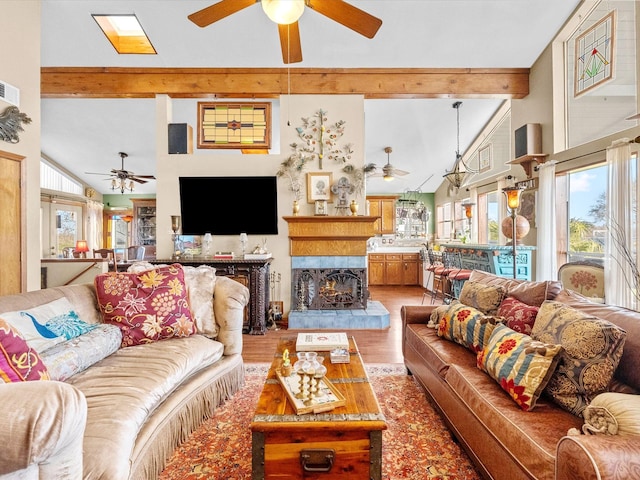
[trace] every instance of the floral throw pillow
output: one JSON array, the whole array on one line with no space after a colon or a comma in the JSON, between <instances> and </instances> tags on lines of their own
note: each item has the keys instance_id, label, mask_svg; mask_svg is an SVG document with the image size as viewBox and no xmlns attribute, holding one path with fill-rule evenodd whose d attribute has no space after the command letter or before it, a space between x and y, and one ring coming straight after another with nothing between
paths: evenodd
<instances>
[{"instance_id":1,"label":"floral throw pillow","mask_svg":"<svg viewBox=\"0 0 640 480\"><path fill-rule=\"evenodd\" d=\"M17 330L4 320L0 319L0 379L5 383L17 382L35 380L49 380L47 368L34 348L29 345Z\"/></svg>"},{"instance_id":2,"label":"floral throw pillow","mask_svg":"<svg viewBox=\"0 0 640 480\"><path fill-rule=\"evenodd\" d=\"M466 347L475 353L481 351L491 335L497 323L501 323L502 319L486 315L479 310L465 305L461 303L456 303L448 306L447 310L442 312L437 330L438 336L451 340Z\"/></svg>"},{"instance_id":3,"label":"floral throw pillow","mask_svg":"<svg viewBox=\"0 0 640 480\"><path fill-rule=\"evenodd\" d=\"M498 315L505 318L506 324L510 328L518 332L530 335L540 307L528 305L520 301L513 297L507 297L502 302L498 310Z\"/></svg>"},{"instance_id":4,"label":"floral throw pillow","mask_svg":"<svg viewBox=\"0 0 640 480\"><path fill-rule=\"evenodd\" d=\"M546 392L551 396L554 402L575 415L581 416L584 409L596 395L606 391L621 358L626 337L626 332L615 324L588 314L559 302L547 301L542 304L532 331L532 338L547 343L557 343L562 344L564 351L555 373L546 388Z\"/></svg>"},{"instance_id":5,"label":"floral throw pillow","mask_svg":"<svg viewBox=\"0 0 640 480\"><path fill-rule=\"evenodd\" d=\"M562 351L562 346L554 344L547 344L533 340L530 336L519 333L504 325L497 325L483 351L478 354L477 367L486 372L499 383L502 389L506 391L522 410L527 411L533 410L537 401L555 370Z\"/></svg>"},{"instance_id":6,"label":"floral throw pillow","mask_svg":"<svg viewBox=\"0 0 640 480\"><path fill-rule=\"evenodd\" d=\"M189 305L182 267L179 263L137 273L113 272L98 275L95 279L96 294L104 322L118 326L122 332L122 347L138 345L175 337L186 337L195 333L195 326Z\"/></svg>"}]
</instances>

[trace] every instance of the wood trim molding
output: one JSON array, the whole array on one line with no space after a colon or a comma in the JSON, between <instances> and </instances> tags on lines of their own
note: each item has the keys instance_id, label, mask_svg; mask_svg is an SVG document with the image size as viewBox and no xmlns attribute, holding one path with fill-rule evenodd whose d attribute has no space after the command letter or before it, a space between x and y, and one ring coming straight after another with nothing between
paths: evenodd
<instances>
[{"instance_id":1,"label":"wood trim molding","mask_svg":"<svg viewBox=\"0 0 640 480\"><path fill-rule=\"evenodd\" d=\"M41 67L41 98L152 98L161 93L177 98L274 98L287 93L308 95L319 94L362 94L366 99L421 98L490 98L521 99L529 94L529 68L497 69L468 68L446 69L409 69L379 68L336 69L222 68L135 68L103 67Z\"/></svg>"}]
</instances>

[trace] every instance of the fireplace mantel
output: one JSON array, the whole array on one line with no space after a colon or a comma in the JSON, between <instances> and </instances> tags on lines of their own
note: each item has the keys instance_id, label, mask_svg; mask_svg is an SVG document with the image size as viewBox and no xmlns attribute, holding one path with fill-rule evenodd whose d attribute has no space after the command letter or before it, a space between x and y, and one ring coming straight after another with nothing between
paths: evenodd
<instances>
[{"instance_id":1,"label":"fireplace mantel","mask_svg":"<svg viewBox=\"0 0 640 480\"><path fill-rule=\"evenodd\" d=\"M289 223L290 256L367 256L367 240L375 236L374 223L381 217L375 216L286 216L282 218Z\"/></svg>"}]
</instances>

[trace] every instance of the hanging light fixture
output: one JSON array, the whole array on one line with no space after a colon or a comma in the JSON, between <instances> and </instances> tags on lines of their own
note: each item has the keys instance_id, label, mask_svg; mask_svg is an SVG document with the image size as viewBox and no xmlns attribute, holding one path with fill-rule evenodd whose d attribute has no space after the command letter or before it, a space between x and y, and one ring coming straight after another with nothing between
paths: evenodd
<instances>
[{"instance_id":1,"label":"hanging light fixture","mask_svg":"<svg viewBox=\"0 0 640 480\"><path fill-rule=\"evenodd\" d=\"M452 171L449 171L443 176L449 181L451 186L457 188L461 187L468 173L474 174L479 172L477 170L473 170L466 165L460 153L460 124L459 109L462 104L461 100L453 103L453 108L456 109L457 121L457 140L456 157ZM461 170L461 166L465 168Z\"/></svg>"},{"instance_id":2,"label":"hanging light fixture","mask_svg":"<svg viewBox=\"0 0 640 480\"><path fill-rule=\"evenodd\" d=\"M292 24L298 21L304 11L305 4L304 0L261 0L261 4L264 11L271 21L281 25L287 25Z\"/></svg>"}]
</instances>

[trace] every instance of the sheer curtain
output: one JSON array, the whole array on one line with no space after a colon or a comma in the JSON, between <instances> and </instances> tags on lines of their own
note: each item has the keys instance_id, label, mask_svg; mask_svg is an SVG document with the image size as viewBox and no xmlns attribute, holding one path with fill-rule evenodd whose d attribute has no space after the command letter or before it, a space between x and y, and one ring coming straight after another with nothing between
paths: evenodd
<instances>
[{"instance_id":1,"label":"sheer curtain","mask_svg":"<svg viewBox=\"0 0 640 480\"><path fill-rule=\"evenodd\" d=\"M537 194L537 210L536 215L537 237L536 262L536 281L551 280L557 280L556 226L556 186L555 181L556 161L549 161L539 166L539 186Z\"/></svg>"},{"instance_id":2,"label":"sheer curtain","mask_svg":"<svg viewBox=\"0 0 640 480\"><path fill-rule=\"evenodd\" d=\"M87 237L88 247L91 252L94 249L102 248L103 230L103 204L99 202L91 200L87 200Z\"/></svg>"},{"instance_id":3,"label":"sheer curtain","mask_svg":"<svg viewBox=\"0 0 640 480\"><path fill-rule=\"evenodd\" d=\"M632 275L632 267L629 256L625 252L632 252L632 197L633 181L632 176L631 151L628 139L615 141L607 150L606 156L608 168L607 208L607 230L605 268L605 298L607 303L637 310L637 301L631 290L635 287Z\"/></svg>"},{"instance_id":4,"label":"sheer curtain","mask_svg":"<svg viewBox=\"0 0 640 480\"><path fill-rule=\"evenodd\" d=\"M477 212L478 198L477 187L473 187L469 189L469 201L474 204L476 204L472 208L473 215L471 219L471 228L470 243L474 244L478 243L478 231L479 225Z\"/></svg>"}]
</instances>

